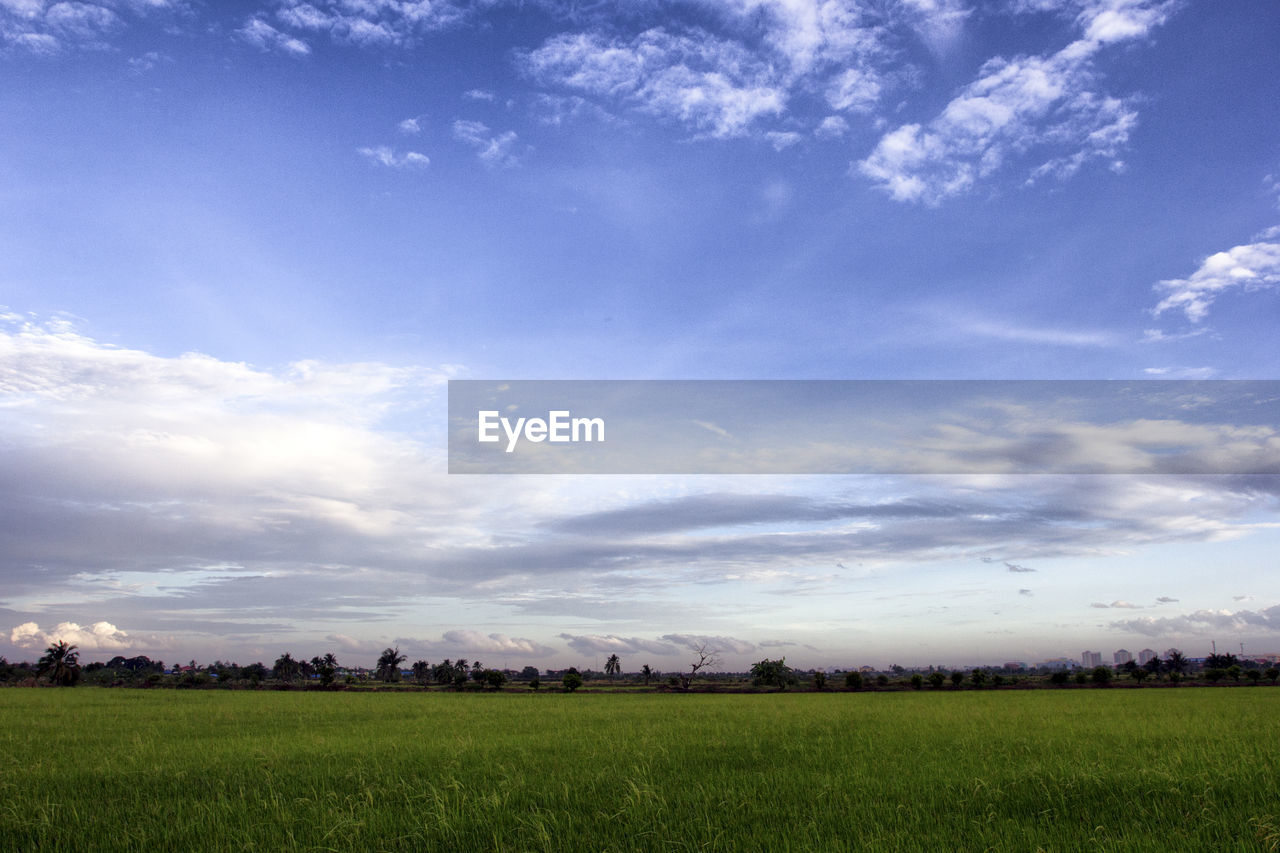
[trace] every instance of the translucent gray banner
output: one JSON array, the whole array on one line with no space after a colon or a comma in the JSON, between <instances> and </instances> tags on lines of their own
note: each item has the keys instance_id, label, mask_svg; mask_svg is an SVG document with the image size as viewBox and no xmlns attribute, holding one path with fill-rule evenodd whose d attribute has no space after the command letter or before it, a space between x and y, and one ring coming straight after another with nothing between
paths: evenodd
<instances>
[{"instance_id":1,"label":"translucent gray banner","mask_svg":"<svg viewBox=\"0 0 1280 853\"><path fill-rule=\"evenodd\" d=\"M471 474L1280 474L1280 380L1113 381L799 380L453 380L449 382L449 473Z\"/></svg>"}]
</instances>

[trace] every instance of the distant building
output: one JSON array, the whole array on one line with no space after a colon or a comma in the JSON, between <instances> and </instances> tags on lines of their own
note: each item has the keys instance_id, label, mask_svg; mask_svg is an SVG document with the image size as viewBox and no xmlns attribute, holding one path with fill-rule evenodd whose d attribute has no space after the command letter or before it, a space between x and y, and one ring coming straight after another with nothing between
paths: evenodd
<instances>
[{"instance_id":1,"label":"distant building","mask_svg":"<svg viewBox=\"0 0 1280 853\"><path fill-rule=\"evenodd\" d=\"M1024 670L1028 668L1026 662L1018 661L1008 661L1003 663L1003 669L1008 670Z\"/></svg>"},{"instance_id":2,"label":"distant building","mask_svg":"<svg viewBox=\"0 0 1280 853\"><path fill-rule=\"evenodd\" d=\"M1140 651L1138 655L1138 661L1139 665L1145 665L1150 661L1159 657L1155 651L1148 648Z\"/></svg>"},{"instance_id":3,"label":"distant building","mask_svg":"<svg viewBox=\"0 0 1280 853\"><path fill-rule=\"evenodd\" d=\"M1040 662L1037 666L1038 669L1056 670L1070 669L1076 666L1076 662L1070 658L1061 657L1061 658L1050 659Z\"/></svg>"},{"instance_id":4,"label":"distant building","mask_svg":"<svg viewBox=\"0 0 1280 853\"><path fill-rule=\"evenodd\" d=\"M1081 665L1085 668L1094 668L1101 665L1102 657L1100 652L1084 651L1081 656Z\"/></svg>"},{"instance_id":5,"label":"distant building","mask_svg":"<svg viewBox=\"0 0 1280 853\"><path fill-rule=\"evenodd\" d=\"M1124 649L1118 649L1113 656L1114 664L1117 666L1122 666L1133 661L1133 656L1129 651Z\"/></svg>"}]
</instances>

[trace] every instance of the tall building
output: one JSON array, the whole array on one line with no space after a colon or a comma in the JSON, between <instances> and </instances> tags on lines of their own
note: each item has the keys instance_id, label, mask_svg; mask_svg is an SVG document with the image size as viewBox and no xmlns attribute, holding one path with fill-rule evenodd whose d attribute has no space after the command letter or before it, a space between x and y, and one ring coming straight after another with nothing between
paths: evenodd
<instances>
[{"instance_id":1,"label":"tall building","mask_svg":"<svg viewBox=\"0 0 1280 853\"><path fill-rule=\"evenodd\" d=\"M1140 651L1138 655L1138 661L1139 665L1144 665L1153 659L1158 657L1157 652L1148 648Z\"/></svg>"},{"instance_id":2,"label":"tall building","mask_svg":"<svg viewBox=\"0 0 1280 853\"><path fill-rule=\"evenodd\" d=\"M1083 667L1088 668L1094 668L1101 665L1101 661L1102 657L1100 652L1084 651L1081 656L1081 662Z\"/></svg>"},{"instance_id":3,"label":"tall building","mask_svg":"<svg viewBox=\"0 0 1280 853\"><path fill-rule=\"evenodd\" d=\"M1114 664L1117 666L1121 666L1130 662L1133 660L1132 654L1128 651L1124 649L1118 649L1113 656Z\"/></svg>"}]
</instances>

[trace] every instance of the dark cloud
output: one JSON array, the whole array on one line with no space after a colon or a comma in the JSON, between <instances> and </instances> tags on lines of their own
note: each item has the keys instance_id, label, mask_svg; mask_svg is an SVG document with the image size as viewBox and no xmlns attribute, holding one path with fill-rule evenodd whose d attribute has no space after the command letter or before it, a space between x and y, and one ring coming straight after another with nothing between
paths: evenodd
<instances>
[{"instance_id":1,"label":"dark cloud","mask_svg":"<svg viewBox=\"0 0 1280 853\"><path fill-rule=\"evenodd\" d=\"M556 636L566 641L570 648L583 655L590 656L598 653L619 654L635 654L644 652L661 655L672 655L678 653L678 648L671 644L635 637L620 637L613 635L577 635L562 633Z\"/></svg>"},{"instance_id":2,"label":"dark cloud","mask_svg":"<svg viewBox=\"0 0 1280 853\"><path fill-rule=\"evenodd\" d=\"M691 496L667 501L655 502L547 522L545 526L560 532L591 536L632 537L713 528L771 524L826 522L848 519L908 519L950 517L967 510L961 506L920 502L896 502L877 504L830 503L797 495L759 495L718 493Z\"/></svg>"},{"instance_id":3,"label":"dark cloud","mask_svg":"<svg viewBox=\"0 0 1280 853\"><path fill-rule=\"evenodd\" d=\"M694 634L666 634L660 638L690 650L695 650L704 646L710 651L720 654L748 654L757 650L757 645L748 641L731 637Z\"/></svg>"},{"instance_id":4,"label":"dark cloud","mask_svg":"<svg viewBox=\"0 0 1280 853\"><path fill-rule=\"evenodd\" d=\"M1018 573L1030 573L1035 572L1038 570L1009 562L1005 562L1004 564L1009 572Z\"/></svg>"}]
</instances>

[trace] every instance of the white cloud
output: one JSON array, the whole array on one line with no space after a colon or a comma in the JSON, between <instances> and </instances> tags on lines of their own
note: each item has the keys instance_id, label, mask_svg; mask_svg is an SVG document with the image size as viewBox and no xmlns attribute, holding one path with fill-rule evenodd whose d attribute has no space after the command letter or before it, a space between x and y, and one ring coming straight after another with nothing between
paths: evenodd
<instances>
[{"instance_id":1,"label":"white cloud","mask_svg":"<svg viewBox=\"0 0 1280 853\"><path fill-rule=\"evenodd\" d=\"M903 5L914 13L911 20L914 28L934 53L946 54L951 52L962 34L963 26L971 11L967 8L962 0L903 0Z\"/></svg>"},{"instance_id":2,"label":"white cloud","mask_svg":"<svg viewBox=\"0 0 1280 853\"><path fill-rule=\"evenodd\" d=\"M514 150L519 137L513 130L494 135L483 122L467 120L455 120L452 130L455 138L470 145L476 150L478 158L487 166L498 168L509 168L519 165L519 157Z\"/></svg>"},{"instance_id":3,"label":"white cloud","mask_svg":"<svg viewBox=\"0 0 1280 853\"><path fill-rule=\"evenodd\" d=\"M437 649L454 649L461 652L523 656L547 656L555 654L556 650L529 639L512 637L499 633L483 634L475 630L459 629L445 632L440 643L432 644Z\"/></svg>"},{"instance_id":4,"label":"white cloud","mask_svg":"<svg viewBox=\"0 0 1280 853\"><path fill-rule=\"evenodd\" d=\"M408 134L416 134L421 132L421 126L418 118L406 118L397 125L399 131Z\"/></svg>"},{"instance_id":5,"label":"white cloud","mask_svg":"<svg viewBox=\"0 0 1280 853\"><path fill-rule=\"evenodd\" d=\"M670 644L636 637L622 637L614 635L578 635L562 633L557 637L564 640L573 650L587 657L598 653L625 655L643 653L659 655L671 655L677 653L677 649Z\"/></svg>"},{"instance_id":6,"label":"white cloud","mask_svg":"<svg viewBox=\"0 0 1280 853\"><path fill-rule=\"evenodd\" d=\"M1143 369L1143 373L1150 376L1154 376L1166 379L1211 379L1219 373L1215 368L1207 367L1151 367Z\"/></svg>"},{"instance_id":7,"label":"white cloud","mask_svg":"<svg viewBox=\"0 0 1280 853\"><path fill-rule=\"evenodd\" d=\"M976 80L968 85L931 122L905 124L885 134L870 155L856 164L856 171L875 182L895 200L935 205L948 198L966 192L1007 165L1008 161L1035 153L1048 157L1030 171L1029 181L1045 177L1067 178L1090 160L1106 160L1114 170L1124 167L1119 157L1137 120L1136 113L1125 101L1093 91L1097 78L1093 58L1107 43L1140 38L1165 19L1168 4L1121 0L1091 4L1078 18L1084 36L1052 55L995 58L984 64Z\"/></svg>"},{"instance_id":8,"label":"white cloud","mask_svg":"<svg viewBox=\"0 0 1280 853\"><path fill-rule=\"evenodd\" d=\"M1100 331L1064 329L1023 325L995 319L959 318L954 321L954 328L961 333L1014 342L1058 346L1085 347L1107 347L1115 345L1116 339L1112 334Z\"/></svg>"},{"instance_id":9,"label":"white cloud","mask_svg":"<svg viewBox=\"0 0 1280 853\"><path fill-rule=\"evenodd\" d=\"M42 650L61 641L77 647L83 653L99 651L119 651L138 647L139 642L107 621L100 621L84 627L74 622L62 622L48 632L42 631L36 622L29 622L19 625L10 632L9 642L21 648Z\"/></svg>"},{"instance_id":10,"label":"white cloud","mask_svg":"<svg viewBox=\"0 0 1280 853\"><path fill-rule=\"evenodd\" d=\"M1199 610L1178 617L1147 617L1110 623L1113 629L1155 637L1172 636L1202 636L1225 633L1241 636L1265 634L1274 636L1280 633L1280 604L1260 611Z\"/></svg>"},{"instance_id":11,"label":"white cloud","mask_svg":"<svg viewBox=\"0 0 1280 853\"><path fill-rule=\"evenodd\" d=\"M765 134L765 137L770 143L776 151L782 151L800 142L803 137L799 133L792 131L770 131Z\"/></svg>"},{"instance_id":12,"label":"white cloud","mask_svg":"<svg viewBox=\"0 0 1280 853\"><path fill-rule=\"evenodd\" d=\"M683 15L670 15L662 26L627 34L602 28L556 34L520 58L524 72L543 84L571 89L602 102L624 106L686 126L701 138L734 138L765 131L768 122L784 115L795 98L823 97L837 111L868 114L881 100L887 88L904 75L897 46L906 31L947 40L958 34L965 15L960 0L921 0L912 4L879 5L853 0L682 0Z\"/></svg>"},{"instance_id":13,"label":"white cloud","mask_svg":"<svg viewBox=\"0 0 1280 853\"><path fill-rule=\"evenodd\" d=\"M133 0L104 0L100 2L78 2L71 0L50 3L43 0L3 0L0 4L0 44L9 44L32 53L55 54L70 48L104 49L133 23L147 20L149 15L183 6L181 2Z\"/></svg>"},{"instance_id":14,"label":"white cloud","mask_svg":"<svg viewBox=\"0 0 1280 853\"><path fill-rule=\"evenodd\" d=\"M832 115L824 118L815 130L815 136L821 139L836 139L845 136L849 131L849 123L841 116Z\"/></svg>"},{"instance_id":15,"label":"white cloud","mask_svg":"<svg viewBox=\"0 0 1280 853\"><path fill-rule=\"evenodd\" d=\"M759 118L781 114L787 97L758 58L737 44L703 33L700 38L670 34L661 29L651 29L630 40L611 39L592 33L563 34L552 38L521 59L526 72L539 81L630 104L645 112L680 122L709 137L724 138L744 135Z\"/></svg>"},{"instance_id":16,"label":"white cloud","mask_svg":"<svg viewBox=\"0 0 1280 853\"><path fill-rule=\"evenodd\" d=\"M276 50L291 56L304 56L310 53L310 48L306 42L278 30L259 16L253 16L236 33L244 42L266 51Z\"/></svg>"},{"instance_id":17,"label":"white cloud","mask_svg":"<svg viewBox=\"0 0 1280 853\"><path fill-rule=\"evenodd\" d=\"M177 544L169 539L182 527L185 553L226 547L214 543L226 536L238 537L243 545L258 536L283 537L294 531L318 542L322 534L377 539L413 523L405 505L430 506L431 498L414 498L402 490L419 488L432 467L415 445L375 430L392 405L429 395L444 382L446 373L374 364L329 364L305 360L273 372L192 353L172 358L98 344L65 324L0 329L0 428L6 452L0 454L10 524L24 528L23 538L52 535L56 517L63 516L57 553L69 572L110 571L185 558L157 557ZM49 561L15 545L10 558ZM115 520L99 528L101 511Z\"/></svg>"},{"instance_id":18,"label":"white cloud","mask_svg":"<svg viewBox=\"0 0 1280 853\"><path fill-rule=\"evenodd\" d=\"M495 100L495 96L493 92L480 89L471 89L463 93L463 97L472 100L483 101L487 101L491 102Z\"/></svg>"},{"instance_id":19,"label":"white cloud","mask_svg":"<svg viewBox=\"0 0 1280 853\"><path fill-rule=\"evenodd\" d=\"M1166 294L1152 312L1157 316L1169 310L1181 310L1191 322L1201 322L1207 315L1210 307L1219 296L1228 290L1242 289L1246 292L1268 287L1280 282L1280 243L1256 242L1213 254L1204 260L1196 271L1186 278L1160 281L1155 287L1156 292Z\"/></svg>"},{"instance_id":20,"label":"white cloud","mask_svg":"<svg viewBox=\"0 0 1280 853\"><path fill-rule=\"evenodd\" d=\"M1208 329L1201 327L1178 333L1169 333L1159 329L1145 329L1140 343L1159 343L1174 342L1199 336L1208 333Z\"/></svg>"},{"instance_id":21,"label":"white cloud","mask_svg":"<svg viewBox=\"0 0 1280 853\"><path fill-rule=\"evenodd\" d=\"M297 30L327 33L335 42L365 47L412 47L423 35L459 24L470 14L470 5L448 0L309 0L284 0L276 14L277 21L284 26Z\"/></svg>"},{"instance_id":22,"label":"white cloud","mask_svg":"<svg viewBox=\"0 0 1280 853\"><path fill-rule=\"evenodd\" d=\"M380 165L396 169L422 169L427 167L431 161L427 156L416 151L398 152L388 146L377 146L372 148L366 147L357 149L359 154Z\"/></svg>"}]
</instances>

